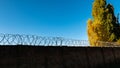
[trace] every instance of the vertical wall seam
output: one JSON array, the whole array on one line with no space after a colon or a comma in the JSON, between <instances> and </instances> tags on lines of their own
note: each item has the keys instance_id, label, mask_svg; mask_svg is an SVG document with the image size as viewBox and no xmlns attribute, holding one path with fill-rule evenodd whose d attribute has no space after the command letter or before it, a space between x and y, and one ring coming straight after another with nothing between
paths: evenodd
<instances>
[{"instance_id":1,"label":"vertical wall seam","mask_svg":"<svg viewBox=\"0 0 120 68\"><path fill-rule=\"evenodd\" d=\"M104 51L102 47L101 50L103 60L103 64L104 68L106 63L105 62L105 60Z\"/></svg>"},{"instance_id":2,"label":"vertical wall seam","mask_svg":"<svg viewBox=\"0 0 120 68\"><path fill-rule=\"evenodd\" d=\"M91 68L90 61L89 60L88 51L86 47L85 50L87 62L87 68Z\"/></svg>"}]
</instances>

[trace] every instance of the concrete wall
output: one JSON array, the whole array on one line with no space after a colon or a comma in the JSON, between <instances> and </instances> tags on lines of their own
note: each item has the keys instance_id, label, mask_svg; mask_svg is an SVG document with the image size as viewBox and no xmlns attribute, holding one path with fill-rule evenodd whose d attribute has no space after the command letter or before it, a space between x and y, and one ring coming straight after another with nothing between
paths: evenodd
<instances>
[{"instance_id":1,"label":"concrete wall","mask_svg":"<svg viewBox=\"0 0 120 68\"><path fill-rule=\"evenodd\" d=\"M0 46L0 68L118 68L116 67L120 68L120 47L109 47L104 48L96 47L46 47L42 46L37 47L31 46Z\"/></svg>"}]
</instances>

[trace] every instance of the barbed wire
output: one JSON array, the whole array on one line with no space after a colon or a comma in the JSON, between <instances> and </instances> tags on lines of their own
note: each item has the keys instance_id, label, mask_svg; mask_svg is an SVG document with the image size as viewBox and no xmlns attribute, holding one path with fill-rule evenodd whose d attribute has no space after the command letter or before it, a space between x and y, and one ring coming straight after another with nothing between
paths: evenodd
<instances>
[{"instance_id":1,"label":"barbed wire","mask_svg":"<svg viewBox=\"0 0 120 68\"><path fill-rule=\"evenodd\" d=\"M0 34L0 45L21 45L36 46L90 46L90 45L88 40L80 40L72 39L68 39L61 37L45 37L33 35L27 35L13 34ZM108 42L100 41L96 41L97 44L99 44L98 48L99 47L110 47L115 46L113 47L118 46L116 47L120 46L120 44L118 44L115 42ZM98 45L94 45L92 46L96 46Z\"/></svg>"},{"instance_id":2,"label":"barbed wire","mask_svg":"<svg viewBox=\"0 0 120 68\"><path fill-rule=\"evenodd\" d=\"M39 46L89 46L89 44L88 40L80 40L70 39L66 39L62 37L45 37L33 35L26 35L12 34L0 34L0 45L24 45Z\"/></svg>"},{"instance_id":3,"label":"barbed wire","mask_svg":"<svg viewBox=\"0 0 120 68\"><path fill-rule=\"evenodd\" d=\"M95 47L120 47L120 43L116 42L109 42L99 41L94 42L97 44L93 45Z\"/></svg>"}]
</instances>

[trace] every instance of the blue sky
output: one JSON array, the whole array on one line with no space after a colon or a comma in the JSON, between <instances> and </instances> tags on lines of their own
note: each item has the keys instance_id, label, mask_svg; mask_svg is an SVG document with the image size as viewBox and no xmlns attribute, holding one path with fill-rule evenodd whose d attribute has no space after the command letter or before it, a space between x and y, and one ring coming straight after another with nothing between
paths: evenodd
<instances>
[{"instance_id":1,"label":"blue sky","mask_svg":"<svg viewBox=\"0 0 120 68\"><path fill-rule=\"evenodd\" d=\"M0 33L20 34L40 35L41 36L56 36L54 37L58 36L68 38L78 39L83 40L87 40L87 20L90 18L92 18L91 13L92 8L92 4L93 0L0 0ZM110 0L107 2L112 3L115 9L115 13L117 13L120 11L120 7L119 6L120 0Z\"/></svg>"}]
</instances>

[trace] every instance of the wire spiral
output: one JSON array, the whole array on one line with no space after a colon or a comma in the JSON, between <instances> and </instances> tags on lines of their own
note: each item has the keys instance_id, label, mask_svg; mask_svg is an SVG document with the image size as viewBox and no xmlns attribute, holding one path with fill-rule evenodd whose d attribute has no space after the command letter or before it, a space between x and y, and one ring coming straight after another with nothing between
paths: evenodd
<instances>
[{"instance_id":1,"label":"wire spiral","mask_svg":"<svg viewBox=\"0 0 120 68\"><path fill-rule=\"evenodd\" d=\"M66 39L62 37L45 37L33 35L26 35L12 34L0 34L0 45L29 45L33 46L31 45L36 46L88 46L89 44L90 43L86 40L80 40L70 39Z\"/></svg>"}]
</instances>

